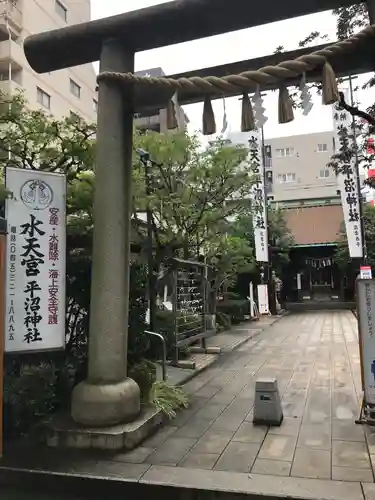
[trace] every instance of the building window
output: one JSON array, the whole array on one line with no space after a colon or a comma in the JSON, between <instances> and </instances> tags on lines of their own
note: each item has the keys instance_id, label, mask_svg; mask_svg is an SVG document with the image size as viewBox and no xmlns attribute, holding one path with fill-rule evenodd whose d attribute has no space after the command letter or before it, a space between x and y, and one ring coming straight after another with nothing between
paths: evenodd
<instances>
[{"instance_id":1,"label":"building window","mask_svg":"<svg viewBox=\"0 0 375 500\"><path fill-rule=\"evenodd\" d=\"M59 0L55 0L55 10L58 15L66 22L67 22L67 9Z\"/></svg>"},{"instance_id":2,"label":"building window","mask_svg":"<svg viewBox=\"0 0 375 500\"><path fill-rule=\"evenodd\" d=\"M321 153L324 152L328 152L328 144L324 143L320 144L318 144L317 151L317 152Z\"/></svg>"},{"instance_id":3,"label":"building window","mask_svg":"<svg viewBox=\"0 0 375 500\"><path fill-rule=\"evenodd\" d=\"M74 80L70 79L70 90L73 95L78 98L82 97L81 96L81 88Z\"/></svg>"},{"instance_id":4,"label":"building window","mask_svg":"<svg viewBox=\"0 0 375 500\"><path fill-rule=\"evenodd\" d=\"M291 183L296 181L296 174L294 173L288 173L286 174L280 174L278 175L278 179L279 183Z\"/></svg>"},{"instance_id":5,"label":"building window","mask_svg":"<svg viewBox=\"0 0 375 500\"><path fill-rule=\"evenodd\" d=\"M95 113L99 112L98 111L98 101L95 99L93 99L93 108Z\"/></svg>"},{"instance_id":6,"label":"building window","mask_svg":"<svg viewBox=\"0 0 375 500\"><path fill-rule=\"evenodd\" d=\"M323 179L326 178L330 177L330 173L329 168L325 167L324 169L320 170L319 175L319 177Z\"/></svg>"},{"instance_id":7,"label":"building window","mask_svg":"<svg viewBox=\"0 0 375 500\"><path fill-rule=\"evenodd\" d=\"M294 155L294 148L290 147L286 147L288 148L284 148L276 149L276 152L277 156L282 157L289 157Z\"/></svg>"},{"instance_id":8,"label":"building window","mask_svg":"<svg viewBox=\"0 0 375 500\"><path fill-rule=\"evenodd\" d=\"M264 147L264 151L265 157L270 158L272 158L272 150L271 145L265 145Z\"/></svg>"},{"instance_id":9,"label":"building window","mask_svg":"<svg viewBox=\"0 0 375 500\"><path fill-rule=\"evenodd\" d=\"M38 86L37 88L37 102L47 109L50 109L51 105L51 96L40 88Z\"/></svg>"}]
</instances>

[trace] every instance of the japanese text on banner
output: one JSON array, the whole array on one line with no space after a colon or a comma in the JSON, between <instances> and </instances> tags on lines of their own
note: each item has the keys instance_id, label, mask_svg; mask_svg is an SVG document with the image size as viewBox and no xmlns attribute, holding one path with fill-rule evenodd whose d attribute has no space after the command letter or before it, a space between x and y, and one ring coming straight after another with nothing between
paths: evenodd
<instances>
[{"instance_id":1,"label":"japanese text on banner","mask_svg":"<svg viewBox=\"0 0 375 500\"><path fill-rule=\"evenodd\" d=\"M363 256L363 246L361 230L360 211L360 194L358 191L358 183L356 165L356 156L354 153L355 143L354 132L352 126L352 117L348 112L342 109L337 104L333 104L333 121L334 125L336 154L340 155L339 165L341 170L338 176L338 183L341 195L346 232L348 243L350 257L355 258L359 258Z\"/></svg>"},{"instance_id":2,"label":"japanese text on banner","mask_svg":"<svg viewBox=\"0 0 375 500\"><path fill-rule=\"evenodd\" d=\"M256 260L259 262L268 262L268 239L266 203L264 180L264 170L261 146L261 142L258 131L252 135L253 136L249 139L250 161L255 179L255 183L252 192L252 202L253 220Z\"/></svg>"},{"instance_id":3,"label":"japanese text on banner","mask_svg":"<svg viewBox=\"0 0 375 500\"><path fill-rule=\"evenodd\" d=\"M57 174L13 168L6 168L6 188L12 194L6 201L6 214L9 230L7 236L5 300L6 304L5 352L34 352L49 349L62 349L65 345L65 262L66 240L65 215L66 211L65 200L65 176Z\"/></svg>"}]
</instances>

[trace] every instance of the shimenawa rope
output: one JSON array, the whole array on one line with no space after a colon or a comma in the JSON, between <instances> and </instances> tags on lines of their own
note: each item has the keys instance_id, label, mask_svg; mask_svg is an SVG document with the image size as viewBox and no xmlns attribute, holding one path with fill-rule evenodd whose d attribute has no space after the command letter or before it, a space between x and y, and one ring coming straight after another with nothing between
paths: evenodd
<instances>
[{"instance_id":1,"label":"shimenawa rope","mask_svg":"<svg viewBox=\"0 0 375 500\"><path fill-rule=\"evenodd\" d=\"M98 83L105 80L113 80L122 82L126 84L135 84L149 86L156 86L176 92L181 90L206 92L203 117L203 134L208 135L215 133L216 129L212 108L210 101L210 96L225 93L243 93L242 119L241 130L246 131L253 130L255 126L251 103L247 96L246 90L256 86L280 82L279 105L279 123L286 123L293 120L293 111L285 80L297 77L318 67L322 67L322 100L324 105L331 104L337 101L339 97L335 73L329 61L335 55L350 50L357 44L375 35L375 25L371 25L346 40L339 41L324 48L299 57L294 60L284 61L274 66L266 66L257 70L246 71L239 74L220 77L213 76L184 78L154 77L139 76L132 73L122 73L106 71L99 74L97 78ZM168 128L177 128L177 120L173 117L175 113L174 104L171 100L168 104L167 113Z\"/></svg>"}]
</instances>

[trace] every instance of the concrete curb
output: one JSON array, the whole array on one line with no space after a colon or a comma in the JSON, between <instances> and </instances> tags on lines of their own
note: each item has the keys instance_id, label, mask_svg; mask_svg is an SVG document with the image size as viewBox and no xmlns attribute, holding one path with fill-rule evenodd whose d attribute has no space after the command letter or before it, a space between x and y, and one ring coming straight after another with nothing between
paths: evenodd
<instances>
[{"instance_id":1,"label":"concrete curb","mask_svg":"<svg viewBox=\"0 0 375 500\"><path fill-rule=\"evenodd\" d=\"M121 464L124 468L123 474L108 471L108 462L103 462L105 473L79 471L79 466L68 472L23 469L0 467L0 485L3 494L2 498L6 498L7 489L12 494L16 489L24 495L9 498L20 500L27 499L31 490L39 500L46 500L53 496L57 500L104 498L127 495L131 498L138 496L146 500L173 500L182 497L186 500L202 500L213 497L218 500L227 500L231 498L244 498L251 500L372 500L375 485L368 483L335 481L329 480L274 476L162 466L149 466L140 470L141 465ZM60 496L59 491L64 491L64 496ZM132 466L127 470L125 465Z\"/></svg>"}]
</instances>

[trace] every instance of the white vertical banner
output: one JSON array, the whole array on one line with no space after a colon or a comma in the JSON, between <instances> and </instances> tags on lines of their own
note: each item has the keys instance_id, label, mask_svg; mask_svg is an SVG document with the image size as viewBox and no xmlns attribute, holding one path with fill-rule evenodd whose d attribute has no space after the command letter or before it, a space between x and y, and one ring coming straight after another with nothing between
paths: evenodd
<instances>
[{"instance_id":1,"label":"white vertical banner","mask_svg":"<svg viewBox=\"0 0 375 500\"><path fill-rule=\"evenodd\" d=\"M258 304L259 314L264 315L266 315L270 313L269 307L268 286L265 284L260 284L257 286L258 298Z\"/></svg>"},{"instance_id":2,"label":"white vertical banner","mask_svg":"<svg viewBox=\"0 0 375 500\"><path fill-rule=\"evenodd\" d=\"M362 369L365 400L367 404L375 405L375 280L369 279L359 279L357 282L357 300L360 341L360 360Z\"/></svg>"},{"instance_id":3,"label":"white vertical banner","mask_svg":"<svg viewBox=\"0 0 375 500\"><path fill-rule=\"evenodd\" d=\"M259 131L250 132L249 138L250 160L255 179L255 183L251 194L251 198L253 217L253 221L255 248L256 260L258 262L269 262L268 247L267 210L267 202L265 193L264 174L264 168L262 150L262 143Z\"/></svg>"},{"instance_id":4,"label":"white vertical banner","mask_svg":"<svg viewBox=\"0 0 375 500\"><path fill-rule=\"evenodd\" d=\"M340 190L349 252L350 258L359 258L363 257L363 246L361 230L360 211L360 195L358 191L358 184L356 164L356 159L355 155L348 155L348 161L341 162L340 167L343 171L338 174L338 186ZM332 107L333 115L334 136L335 146L335 154L343 153L347 150L352 150L355 146L354 138L347 139L348 134L352 136L354 132L352 128L352 116L346 111L341 109L336 102ZM346 102L348 100L348 91L344 92Z\"/></svg>"},{"instance_id":5,"label":"white vertical banner","mask_svg":"<svg viewBox=\"0 0 375 500\"><path fill-rule=\"evenodd\" d=\"M65 346L66 243L66 180L64 175L16 168L6 168L6 187L10 194L6 202L7 237L6 252L5 311L5 352L32 352L61 349Z\"/></svg>"}]
</instances>

